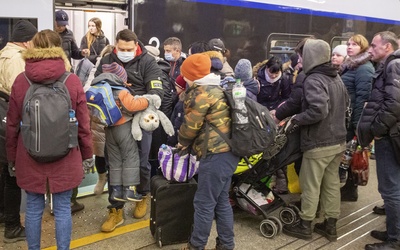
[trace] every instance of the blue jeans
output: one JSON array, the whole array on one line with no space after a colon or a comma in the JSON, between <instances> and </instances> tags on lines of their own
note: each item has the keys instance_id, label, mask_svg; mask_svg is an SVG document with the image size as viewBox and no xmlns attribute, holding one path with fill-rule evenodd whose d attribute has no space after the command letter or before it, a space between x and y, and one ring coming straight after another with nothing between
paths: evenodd
<instances>
[{"instance_id":1,"label":"blue jeans","mask_svg":"<svg viewBox=\"0 0 400 250\"><path fill-rule=\"evenodd\" d=\"M198 187L194 199L194 207L195 211L194 218L194 226L190 241L191 245L197 249L202 249L206 246L214 217L216 220L216 226L220 245L226 249L234 249L233 215L232 208L229 201L229 192L232 176L236 168L240 158L229 152L226 153L212 154L208 155L200 160L198 179Z\"/></svg>"},{"instance_id":2,"label":"blue jeans","mask_svg":"<svg viewBox=\"0 0 400 250\"><path fill-rule=\"evenodd\" d=\"M70 200L71 198L72 190L68 190L63 192L52 194L53 208L55 219L57 250L66 250L70 248L71 235L72 229L72 221ZM31 192L27 192L27 203L25 221L26 238L27 240L29 250L40 250L41 233L42 217L45 206L44 194L33 193Z\"/></svg>"},{"instance_id":3,"label":"blue jeans","mask_svg":"<svg viewBox=\"0 0 400 250\"><path fill-rule=\"evenodd\" d=\"M378 182L378 189L384 201L386 216L386 226L389 240L400 241L400 170L400 165L395 158L395 153L389 137L385 137L375 141L375 146L376 166Z\"/></svg>"}]
</instances>

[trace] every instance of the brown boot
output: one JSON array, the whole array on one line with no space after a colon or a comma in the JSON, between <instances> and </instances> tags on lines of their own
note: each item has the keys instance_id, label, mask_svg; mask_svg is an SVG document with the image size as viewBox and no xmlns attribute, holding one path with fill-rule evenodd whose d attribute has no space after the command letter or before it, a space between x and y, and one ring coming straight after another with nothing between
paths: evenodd
<instances>
[{"instance_id":1,"label":"brown boot","mask_svg":"<svg viewBox=\"0 0 400 250\"><path fill-rule=\"evenodd\" d=\"M116 227L123 224L124 222L123 213L123 209L110 208L109 215L107 219L103 224L101 228L101 231L104 232L110 232L114 231Z\"/></svg>"},{"instance_id":2,"label":"brown boot","mask_svg":"<svg viewBox=\"0 0 400 250\"><path fill-rule=\"evenodd\" d=\"M329 219L325 219L323 223L319 223L315 224L314 229L315 232L325 237L330 241L332 242L337 241L337 237L336 226L337 219L333 218L327 218Z\"/></svg>"},{"instance_id":3,"label":"brown boot","mask_svg":"<svg viewBox=\"0 0 400 250\"><path fill-rule=\"evenodd\" d=\"M133 213L133 217L137 219L141 219L142 218L146 215L147 211L147 203L148 197L147 195L142 197L144 198L141 201L137 202Z\"/></svg>"}]
</instances>

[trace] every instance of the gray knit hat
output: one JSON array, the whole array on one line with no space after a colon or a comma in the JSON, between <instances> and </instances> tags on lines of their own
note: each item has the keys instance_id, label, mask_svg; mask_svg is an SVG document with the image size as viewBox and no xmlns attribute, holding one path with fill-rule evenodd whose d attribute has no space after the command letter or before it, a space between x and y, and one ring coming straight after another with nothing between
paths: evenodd
<instances>
[{"instance_id":1,"label":"gray knit hat","mask_svg":"<svg viewBox=\"0 0 400 250\"><path fill-rule=\"evenodd\" d=\"M38 32L37 28L30 22L26 20L19 20L14 26L12 31L11 40L13 42L27 42L31 40L32 40L33 36Z\"/></svg>"},{"instance_id":2,"label":"gray knit hat","mask_svg":"<svg viewBox=\"0 0 400 250\"><path fill-rule=\"evenodd\" d=\"M248 80L252 78L252 66L250 61L246 59L240 59L237 64L234 71L235 75L235 77L244 81Z\"/></svg>"}]
</instances>

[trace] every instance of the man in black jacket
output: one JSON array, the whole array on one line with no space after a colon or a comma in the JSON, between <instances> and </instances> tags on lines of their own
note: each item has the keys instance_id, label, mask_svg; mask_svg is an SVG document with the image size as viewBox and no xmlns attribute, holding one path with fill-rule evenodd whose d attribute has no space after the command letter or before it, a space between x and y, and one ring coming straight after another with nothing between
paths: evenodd
<instances>
[{"instance_id":1,"label":"man in black jacket","mask_svg":"<svg viewBox=\"0 0 400 250\"><path fill-rule=\"evenodd\" d=\"M345 124L345 113L348 97L346 88L337 72L330 63L330 46L324 40L309 39L300 42L296 50L303 65L304 72L307 76L303 83L302 111L292 118L292 123L300 125L301 143L301 149L303 153L303 159L299 179L302 191L301 202L300 221L292 225L284 225L283 232L294 237L308 240L312 239L312 229L311 224L316 215L317 208L319 202L325 213L325 222L315 224L315 231L331 241L337 241L336 223L340 213L340 186L338 168L345 146L346 129Z\"/></svg>"},{"instance_id":2,"label":"man in black jacket","mask_svg":"<svg viewBox=\"0 0 400 250\"><path fill-rule=\"evenodd\" d=\"M144 45L138 39L137 35L129 29L125 29L117 33L115 47L112 52L102 58L95 74L96 76L102 73L102 65L115 62L124 67L128 76L128 83L136 95L142 95L146 94L157 95L163 98L164 92L161 79L162 73L153 56L149 55ZM151 166L148 160L152 141L152 133L142 130L143 136L142 140L138 142L140 159L140 184L137 188L138 192L142 194L144 198L141 202L137 202L133 214L135 218L139 219L146 215L147 207L147 195L150 190L150 182ZM123 215L124 202L115 202L109 198L110 205L109 217L103 224L101 230L105 232L110 232L120 225L124 222Z\"/></svg>"},{"instance_id":3,"label":"man in black jacket","mask_svg":"<svg viewBox=\"0 0 400 250\"><path fill-rule=\"evenodd\" d=\"M62 39L62 47L66 54L69 61L70 62L71 62L71 58L78 60L90 55L90 51L87 49L80 50L76 43L73 32L65 27L68 25L69 18L66 12L62 10L60 10L55 13L55 31L58 32Z\"/></svg>"},{"instance_id":4,"label":"man in black jacket","mask_svg":"<svg viewBox=\"0 0 400 250\"><path fill-rule=\"evenodd\" d=\"M375 73L373 85L370 98L365 106L357 128L359 143L363 146L367 146L374 138L375 142L375 150L378 185L378 189L383 199L387 218L386 221L386 231L371 231L371 236L385 242L365 245L365 249L400 249L400 164L396 159L396 154L400 153L395 150L391 141L390 133L392 129L399 125L400 119L400 51L398 49L397 38L395 34L391 32L386 31L375 34L368 51L371 56L371 60L379 64Z\"/></svg>"}]
</instances>

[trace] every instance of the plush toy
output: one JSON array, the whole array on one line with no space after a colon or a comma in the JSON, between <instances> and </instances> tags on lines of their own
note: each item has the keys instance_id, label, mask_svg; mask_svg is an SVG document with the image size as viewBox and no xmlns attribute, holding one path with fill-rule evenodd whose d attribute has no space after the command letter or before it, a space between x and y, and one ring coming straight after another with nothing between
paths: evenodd
<instances>
[{"instance_id":1,"label":"plush toy","mask_svg":"<svg viewBox=\"0 0 400 250\"><path fill-rule=\"evenodd\" d=\"M142 137L142 128L146 131L153 131L159 127L160 123L166 133L170 136L174 135L174 129L172 123L164 113L158 110L161 104L161 98L157 95L144 95L140 97L144 97L148 100L149 104L148 108L135 114L132 121L132 127L131 132L135 140L141 141ZM134 97L139 97L138 95Z\"/></svg>"}]
</instances>

